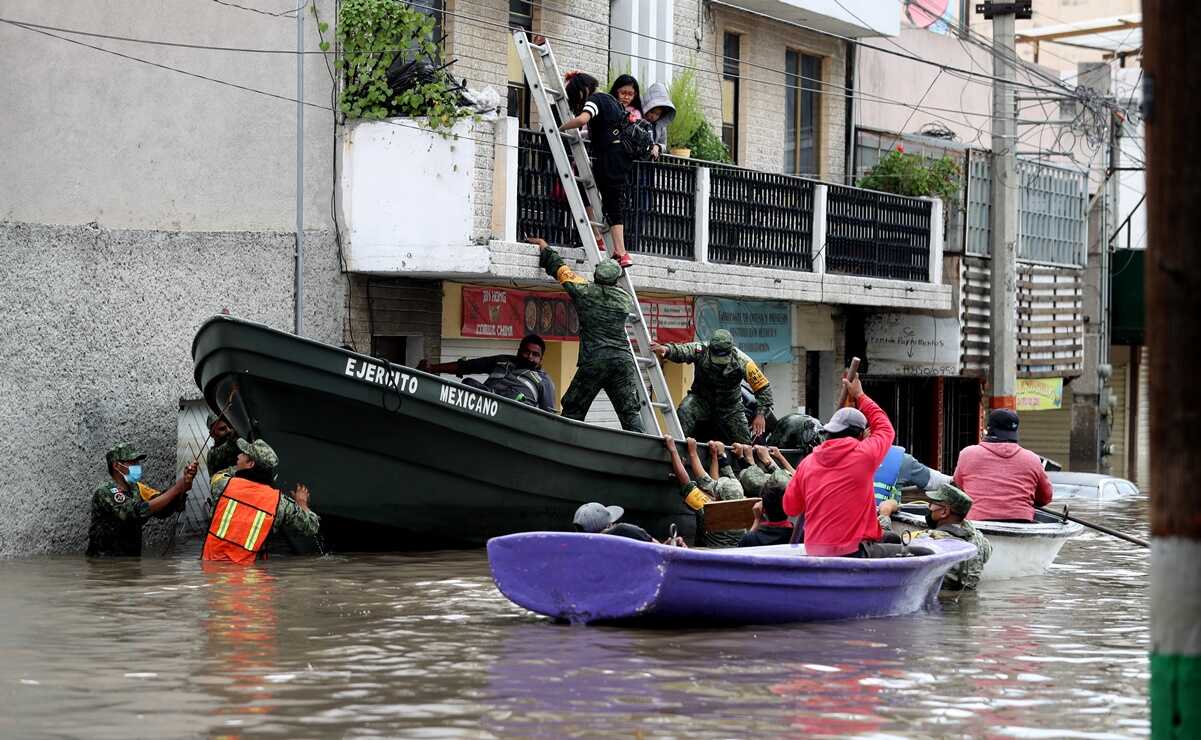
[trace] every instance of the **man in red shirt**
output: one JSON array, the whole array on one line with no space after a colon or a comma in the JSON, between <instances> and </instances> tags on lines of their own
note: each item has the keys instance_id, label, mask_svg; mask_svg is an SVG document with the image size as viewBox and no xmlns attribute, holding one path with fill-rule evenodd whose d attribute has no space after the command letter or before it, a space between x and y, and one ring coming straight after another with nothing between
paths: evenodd
<instances>
[{"instance_id":1,"label":"man in red shirt","mask_svg":"<svg viewBox=\"0 0 1201 740\"><path fill-rule=\"evenodd\" d=\"M989 414L985 438L980 444L967 447L961 451L953 478L954 484L968 494L974 502L968 516L969 520L993 520L1031 522L1034 517L1034 508L1044 506L1052 500L1053 488L1038 456L1018 444L1019 415L1008 409L995 409Z\"/></svg>"},{"instance_id":2,"label":"man in red shirt","mask_svg":"<svg viewBox=\"0 0 1201 740\"><path fill-rule=\"evenodd\" d=\"M810 556L873 556L873 545L883 538L873 492L873 477L894 440L894 429L884 411L863 392L860 380L851 381L842 380L847 396L856 406L839 409L824 427L827 439L799 464L785 492L782 508L790 516L803 515L805 551Z\"/></svg>"}]
</instances>

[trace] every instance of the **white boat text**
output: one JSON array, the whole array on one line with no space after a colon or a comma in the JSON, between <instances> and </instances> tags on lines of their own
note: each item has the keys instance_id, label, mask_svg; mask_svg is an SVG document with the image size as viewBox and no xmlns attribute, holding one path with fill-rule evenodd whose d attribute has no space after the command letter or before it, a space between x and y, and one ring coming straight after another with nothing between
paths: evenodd
<instances>
[{"instance_id":1,"label":"white boat text","mask_svg":"<svg viewBox=\"0 0 1201 740\"><path fill-rule=\"evenodd\" d=\"M348 358L344 374L348 376L411 394L415 394L418 386L418 378L398 370L389 370L373 363L361 362L354 358Z\"/></svg>"},{"instance_id":2,"label":"white boat text","mask_svg":"<svg viewBox=\"0 0 1201 740\"><path fill-rule=\"evenodd\" d=\"M447 385L441 388L440 395L440 401L449 405L457 406L484 415L497 416L499 405L497 401L482 395Z\"/></svg>"}]
</instances>

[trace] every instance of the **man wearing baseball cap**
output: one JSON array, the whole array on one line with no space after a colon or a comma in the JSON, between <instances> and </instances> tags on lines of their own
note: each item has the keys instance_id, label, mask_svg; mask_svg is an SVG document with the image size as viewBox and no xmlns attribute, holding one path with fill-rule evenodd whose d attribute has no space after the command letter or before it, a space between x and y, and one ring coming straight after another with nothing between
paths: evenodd
<instances>
[{"instance_id":1,"label":"man wearing baseball cap","mask_svg":"<svg viewBox=\"0 0 1201 740\"><path fill-rule=\"evenodd\" d=\"M624 513L623 508L618 506L605 506L596 502L592 502L583 505L578 508L573 518L573 525L577 532L596 534L608 534L627 537L645 542L655 542L654 538L642 528L628 523L622 523L618 521Z\"/></svg>"},{"instance_id":2,"label":"man wearing baseball cap","mask_svg":"<svg viewBox=\"0 0 1201 740\"><path fill-rule=\"evenodd\" d=\"M309 491L303 483L296 486L293 500L274 487L279 457L266 441L259 439L252 443L239 438L236 443L239 449L234 467L214 476L210 499L213 515L204 545L202 558L207 561L226 560L241 564L251 564L263 550L268 534L286 527L300 535L315 536L319 529L320 519L309 507Z\"/></svg>"},{"instance_id":3,"label":"man wearing baseball cap","mask_svg":"<svg viewBox=\"0 0 1201 740\"><path fill-rule=\"evenodd\" d=\"M130 556L141 556L143 527L150 516L165 517L182 503L196 473L197 466L194 462L185 467L182 475L172 486L162 493L141 482L143 460L147 457L128 442L118 442L109 449L105 457L110 480L101 483L93 490L91 500L91 517L87 555L91 557Z\"/></svg>"},{"instance_id":4,"label":"man wearing baseball cap","mask_svg":"<svg viewBox=\"0 0 1201 740\"><path fill-rule=\"evenodd\" d=\"M805 554L819 556L871 557L883 554L878 545L885 536L879 521L873 490L873 477L893 442L894 430L885 412L863 392L858 376L852 381L842 380L847 398L855 406L840 408L823 428L827 439L800 462L785 492L782 509L789 516L803 515Z\"/></svg>"},{"instance_id":5,"label":"man wearing baseball cap","mask_svg":"<svg viewBox=\"0 0 1201 740\"><path fill-rule=\"evenodd\" d=\"M1019 416L1011 409L995 409L989 414L985 439L979 444L970 446L961 451L953 477L954 484L968 494L974 502L970 516L972 520L991 520L1029 522L1034 520L1034 508L1051 503L1053 488L1037 455L1021 447L1018 441Z\"/></svg>"},{"instance_id":6,"label":"man wearing baseball cap","mask_svg":"<svg viewBox=\"0 0 1201 740\"><path fill-rule=\"evenodd\" d=\"M991 543L965 518L973 507L973 499L959 488L949 484L943 484L937 489L927 492L926 497L929 501L929 511L926 515L926 521L929 528L919 534L936 538L954 537L977 546L977 556L956 564L944 577L943 588L949 590L974 590L977 586L984 567L992 553Z\"/></svg>"}]
</instances>

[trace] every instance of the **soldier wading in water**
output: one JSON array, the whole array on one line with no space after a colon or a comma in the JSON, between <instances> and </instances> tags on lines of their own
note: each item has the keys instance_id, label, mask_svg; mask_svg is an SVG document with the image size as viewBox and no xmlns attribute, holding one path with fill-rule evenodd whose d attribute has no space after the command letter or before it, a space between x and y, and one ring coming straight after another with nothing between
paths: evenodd
<instances>
[{"instance_id":1,"label":"soldier wading in water","mask_svg":"<svg viewBox=\"0 0 1201 740\"><path fill-rule=\"evenodd\" d=\"M580 352L576 373L561 402L563 417L583 421L596 396L604 389L618 415L622 428L628 431L644 432L638 386L641 381L630 351L626 328L626 320L634 308L633 298L616 284L622 273L622 268L612 259L601 260L595 269L593 284L578 275L566 265L558 253L550 249L543 238L526 237L540 249L540 264L550 276L556 279L568 294L575 305L579 319Z\"/></svg>"}]
</instances>

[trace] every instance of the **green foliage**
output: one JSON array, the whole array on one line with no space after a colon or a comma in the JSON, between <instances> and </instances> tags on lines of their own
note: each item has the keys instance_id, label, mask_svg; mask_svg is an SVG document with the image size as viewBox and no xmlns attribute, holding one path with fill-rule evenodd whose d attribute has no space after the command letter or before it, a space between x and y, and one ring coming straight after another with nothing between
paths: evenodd
<instances>
[{"instance_id":1,"label":"green foliage","mask_svg":"<svg viewBox=\"0 0 1201 740\"><path fill-rule=\"evenodd\" d=\"M456 122L468 114L460 105L457 92L453 90L453 79L444 71L436 72L434 81L394 94L387 84L387 70L394 59L403 54L410 58L434 58L438 50L432 35L435 18L406 4L392 0L342 0L336 33L343 52L336 64L345 79L340 101L341 111L350 118L376 120L394 116L427 117L430 128L446 133Z\"/></svg>"},{"instance_id":2,"label":"green foliage","mask_svg":"<svg viewBox=\"0 0 1201 740\"><path fill-rule=\"evenodd\" d=\"M669 90L669 96L676 109L676 115L667 128L667 141L669 148L688 147L705 119L693 69L685 69L675 76Z\"/></svg>"},{"instance_id":3,"label":"green foliage","mask_svg":"<svg viewBox=\"0 0 1201 740\"><path fill-rule=\"evenodd\" d=\"M858 182L859 187L909 196L937 196L949 204L959 199L961 167L950 157L946 156L928 162L918 155L907 154L899 147L884 155L876 165Z\"/></svg>"},{"instance_id":4,"label":"green foliage","mask_svg":"<svg viewBox=\"0 0 1201 740\"><path fill-rule=\"evenodd\" d=\"M712 129L707 121L702 119L701 123L688 145L691 150L691 158L720 163L730 163L732 159L729 150Z\"/></svg>"}]
</instances>

